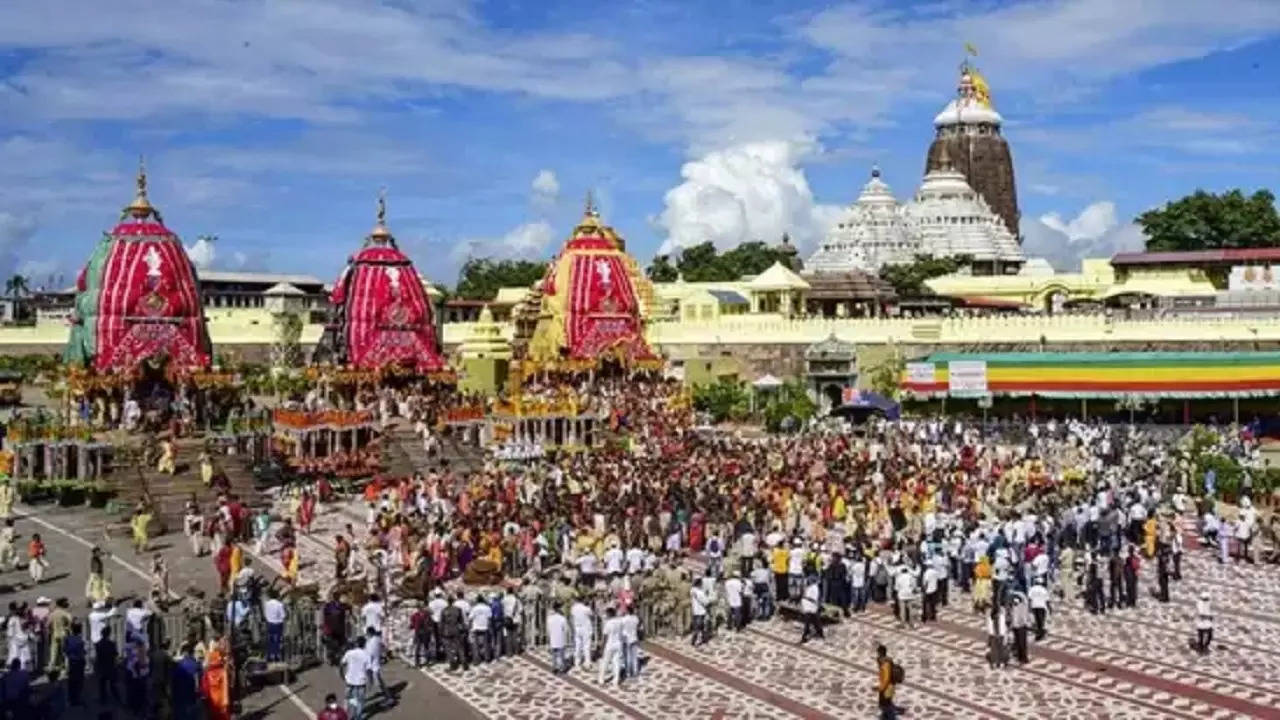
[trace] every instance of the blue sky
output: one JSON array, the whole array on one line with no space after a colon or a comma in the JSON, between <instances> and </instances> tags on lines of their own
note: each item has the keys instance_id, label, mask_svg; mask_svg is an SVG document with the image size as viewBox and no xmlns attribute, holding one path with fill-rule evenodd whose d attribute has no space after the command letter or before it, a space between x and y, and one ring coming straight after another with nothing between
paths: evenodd
<instances>
[{"instance_id":1,"label":"blue sky","mask_svg":"<svg viewBox=\"0 0 1280 720\"><path fill-rule=\"evenodd\" d=\"M1275 187L1280 176L1280 12L1276 0L1143 0L863 2L831 5L773 1L520 2L309 0L305 3L259 0L6 0L0 7L0 273L71 276L130 197L136 156L147 155L154 201L189 246L204 232L220 238L197 254L215 267L310 272L329 280L369 230L378 187L388 188L391 227L426 275L451 284L466 255L550 256L580 213L584 192L594 190L606 215L645 263L659 248L710 239L724 248L752 238L776 240L784 229L808 246L856 195L874 161L902 199L918 184L935 114L952 97L964 42L976 45L1013 149L1027 245L1061 263L1142 242L1129 222L1136 213L1196 189Z\"/></svg>"}]
</instances>

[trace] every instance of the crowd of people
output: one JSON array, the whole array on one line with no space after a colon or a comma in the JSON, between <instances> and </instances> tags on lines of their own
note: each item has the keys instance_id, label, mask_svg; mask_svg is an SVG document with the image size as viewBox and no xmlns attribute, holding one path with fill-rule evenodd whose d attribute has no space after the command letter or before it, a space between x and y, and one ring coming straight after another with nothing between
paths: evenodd
<instances>
[{"instance_id":1,"label":"crowd of people","mask_svg":"<svg viewBox=\"0 0 1280 720\"><path fill-rule=\"evenodd\" d=\"M706 642L719 627L735 630L783 611L802 620L799 642L822 637L825 616L863 612L869 603L887 603L904 626L934 622L939 608L961 602L986 618L991 666L1028 662L1031 642L1047 637L1057 603L1077 603L1096 614L1138 605L1140 563L1157 565L1156 602L1169 601L1169 585L1180 580L1184 516L1201 517L1204 541L1249 562L1259 519L1247 497L1232 518L1218 514L1205 486L1178 451L1178 435L1169 430L1067 420L1014 424L997 431L977 423L941 418L871 422L859 429L816 425L790 435L755 437L698 429L678 384L649 378L579 385L628 441L587 452L529 457L494 456L481 468L431 467L411 477L377 477L364 488L365 526L333 536L331 602L341 607L353 577L411 618L412 660L460 668L522 650L527 637L546 643L557 672L584 665L611 683L640 673L639 636L659 627L686 631L694 645ZM1198 598L1196 647L1207 653L1212 645L1212 597ZM1222 451L1248 458L1257 451L1247 433L1225 432ZM348 638L335 622L331 636L336 662ZM383 642L396 628L384 622L374 627Z\"/></svg>"}]
</instances>

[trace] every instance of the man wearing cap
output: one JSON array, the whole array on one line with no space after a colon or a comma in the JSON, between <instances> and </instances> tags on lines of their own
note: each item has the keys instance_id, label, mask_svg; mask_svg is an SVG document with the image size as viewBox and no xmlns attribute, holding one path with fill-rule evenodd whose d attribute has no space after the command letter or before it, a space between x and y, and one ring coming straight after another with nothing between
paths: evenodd
<instances>
[{"instance_id":1,"label":"man wearing cap","mask_svg":"<svg viewBox=\"0 0 1280 720\"><path fill-rule=\"evenodd\" d=\"M1210 594L1208 590L1203 590L1196 603L1196 617L1195 621L1196 635L1196 650L1202 654L1206 654L1210 651L1213 634L1213 616L1210 601Z\"/></svg>"}]
</instances>

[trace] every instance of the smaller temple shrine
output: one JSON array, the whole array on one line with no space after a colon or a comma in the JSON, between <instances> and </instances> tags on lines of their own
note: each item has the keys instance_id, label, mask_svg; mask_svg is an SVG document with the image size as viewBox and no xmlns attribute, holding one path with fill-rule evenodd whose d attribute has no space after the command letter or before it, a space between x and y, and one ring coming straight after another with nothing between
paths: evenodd
<instances>
[{"instance_id":1,"label":"smaller temple shrine","mask_svg":"<svg viewBox=\"0 0 1280 720\"><path fill-rule=\"evenodd\" d=\"M143 370L159 372L171 380L207 369L211 361L211 349L196 271L177 235L165 226L160 213L149 201L145 167L140 162L135 199L123 209L119 223L100 240L78 278L68 343L64 352L64 363L103 376L109 375L123 383L135 381Z\"/></svg>"},{"instance_id":2,"label":"smaller temple shrine","mask_svg":"<svg viewBox=\"0 0 1280 720\"><path fill-rule=\"evenodd\" d=\"M608 361L625 367L657 365L658 361L644 338L644 313L647 305L642 288L645 284L637 264L623 250L622 240L612 228L602 222L589 194L584 215L547 271L539 286L540 300L535 308L531 303L524 310L525 314L537 312L522 360L539 369L587 369Z\"/></svg>"},{"instance_id":3,"label":"smaller temple shrine","mask_svg":"<svg viewBox=\"0 0 1280 720\"><path fill-rule=\"evenodd\" d=\"M422 375L440 371L444 365L438 347L432 308L421 278L410 259L399 249L394 237L387 227L385 197L380 195L375 225L366 238L362 248L351 258L335 284L330 297L332 309L330 321L315 352L314 361L328 363L367 373L401 372Z\"/></svg>"}]
</instances>

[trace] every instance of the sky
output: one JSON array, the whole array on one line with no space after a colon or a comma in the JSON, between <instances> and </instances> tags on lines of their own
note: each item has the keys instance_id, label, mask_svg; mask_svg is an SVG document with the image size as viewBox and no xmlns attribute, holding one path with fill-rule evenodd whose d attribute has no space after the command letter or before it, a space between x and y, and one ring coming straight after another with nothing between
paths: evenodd
<instances>
[{"instance_id":1,"label":"sky","mask_svg":"<svg viewBox=\"0 0 1280 720\"><path fill-rule=\"evenodd\" d=\"M953 95L965 43L974 45L1012 149L1027 249L1068 270L1080 258L1141 246L1135 215L1197 189L1277 187L1280 176L1280 0L925 0L816 4L777 0L621 0L614 2L419 0L5 0L0 5L0 275L22 272L38 286L68 282L131 197L138 156L145 155L153 201L202 267L308 273L331 280L371 228L379 188L387 189L389 226L425 276L451 285L466 257L549 258L578 220L588 190L639 259L710 239L723 249L754 239L776 242L785 231L807 252L856 196L874 162L901 200L918 186L935 115Z\"/></svg>"}]
</instances>

